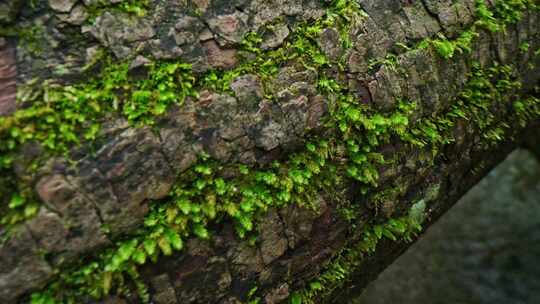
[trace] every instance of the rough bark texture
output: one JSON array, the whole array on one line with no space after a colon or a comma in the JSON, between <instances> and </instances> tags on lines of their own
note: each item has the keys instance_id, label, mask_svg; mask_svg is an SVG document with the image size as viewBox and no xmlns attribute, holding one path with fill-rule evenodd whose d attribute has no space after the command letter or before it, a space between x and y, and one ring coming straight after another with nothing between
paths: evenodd
<instances>
[{"instance_id":1,"label":"rough bark texture","mask_svg":"<svg viewBox=\"0 0 540 304\"><path fill-rule=\"evenodd\" d=\"M191 97L159 118L158 131L150 127L134 127L116 115L107 118L98 141L73 148L69 157L54 157L32 174L20 172L18 177L31 184L44 205L36 216L17 226L9 239L0 244L0 303L26 302L30 293L44 287L60 271L112 244L141 226L152 202L166 197L178 176L194 164L202 150L222 164L241 163L261 169L304 147L306 136L324 133L323 117L329 114L329 100L317 91L318 71L307 70L296 62L284 62L272 80L264 82L255 74L240 75L231 82L232 94L203 90L198 98ZM338 199L327 193L319 193L320 208L318 212L295 205L270 210L259 222L259 243L254 247L236 237L233 225L227 221L212 227L214 234L210 241L191 238L183 251L141 267L142 278L150 287L153 303L240 303L254 286L264 303L280 303L316 276L344 248L359 241L361 227L378 216L382 220L402 213L434 185L439 185L438 196L432 197L427 214L429 221L434 221L507 154L525 142L540 155L537 142L538 122L530 122L525 128L513 123L503 141L488 147L481 145L481 134L472 127L473 121L461 120L454 128L455 142L446 146L433 163L425 160L431 151L409 146L397 139L381 148L383 155L398 155L394 164L380 166L379 192L401 183L405 190L402 195L386 204L382 214L366 207L359 208L358 234L350 231L349 223L340 215ZM39 25L40 33L33 50L20 38L16 46L16 69L14 62L16 38L0 39L0 115L8 115L23 105L15 103L15 76L21 86L32 79L53 81L65 85L82 81L92 74L82 68L97 58L98 48L109 50L117 61L128 60L136 73L143 71L148 58L179 60L193 64L194 71L199 74L213 68L230 69L238 65L239 46L245 34L273 22L273 32L267 32L261 45L262 49L275 49L286 43L288 35L302 22L312 22L324 14L325 1L316 0L154 1L143 18L116 10L103 9L89 23L91 0L38 0L38 9L19 11L19 0L0 5L0 24ZM399 44L411 45L442 32L449 38L456 37L474 21L473 0L438 1L359 0L360 5L368 16L350 31L353 47L345 51L340 44L338 31L330 27L321 32L318 43L328 58L346 58L344 71L332 71L358 99L383 113L394 109L399 98L420 101L414 117L434 117L447 111L466 84L471 58L487 67L495 61L516 66L524 95L531 92L540 79L540 58L532 53L540 47L539 12L534 10L525 12L522 19L503 33L482 32L474 42L471 54L457 54L448 62L429 50L404 50ZM409 245L404 243L384 241L375 253L363 262L346 286L318 302L345 303ZM383 58L391 53L399 57L399 70L383 65L373 71L369 59ZM357 183L343 185L348 200L368 204L370 197L358 199ZM111 296L102 303L137 303L137 298ZM497 119L504 120L509 111L503 106L495 110ZM26 145L24 155L40 154L33 145ZM529 43L529 52L519 50L523 42ZM265 99L270 92L277 100Z\"/></svg>"},{"instance_id":2,"label":"rough bark texture","mask_svg":"<svg viewBox=\"0 0 540 304\"><path fill-rule=\"evenodd\" d=\"M446 177L444 173L438 176L434 174L430 178L436 182L441 182L441 195L433 201L433 205L430 206L429 216L424 228L428 227L432 224L454 205L463 195L477 183L497 165L505 159L507 155L517 147L516 142L504 142L496 150L488 151L477 151L472 146L463 150L466 156L466 161L456 154L449 156L448 160L442 161L439 165L447 171ZM335 291L328 303L346 303L348 300L360 295L365 286L373 280L389 265L407 249L410 244L406 244L395 242L386 241L380 245L376 254L366 259L363 263L355 272L352 277L351 284L340 290ZM528 127L532 129L538 128L539 124L537 123ZM538 139L538 131L530 134Z\"/></svg>"},{"instance_id":3,"label":"rough bark texture","mask_svg":"<svg viewBox=\"0 0 540 304\"><path fill-rule=\"evenodd\" d=\"M10 114L14 112L16 107L16 73L15 54L15 50L5 38L0 38L0 92L3 92L0 96L0 116Z\"/></svg>"}]
</instances>

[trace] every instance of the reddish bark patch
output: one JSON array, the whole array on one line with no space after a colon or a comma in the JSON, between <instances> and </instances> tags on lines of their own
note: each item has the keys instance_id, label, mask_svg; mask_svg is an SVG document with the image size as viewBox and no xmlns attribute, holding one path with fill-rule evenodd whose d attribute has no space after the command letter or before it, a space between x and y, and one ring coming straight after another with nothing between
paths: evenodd
<instances>
[{"instance_id":1,"label":"reddish bark patch","mask_svg":"<svg viewBox=\"0 0 540 304\"><path fill-rule=\"evenodd\" d=\"M212 67L219 68L229 69L235 66L237 62L236 55L236 50L232 49L221 49L214 39L203 43L203 47L207 55L207 61Z\"/></svg>"},{"instance_id":2,"label":"reddish bark patch","mask_svg":"<svg viewBox=\"0 0 540 304\"><path fill-rule=\"evenodd\" d=\"M16 109L16 67L15 48L13 44L6 41L4 38L0 37L0 116L5 116L13 113Z\"/></svg>"}]
</instances>

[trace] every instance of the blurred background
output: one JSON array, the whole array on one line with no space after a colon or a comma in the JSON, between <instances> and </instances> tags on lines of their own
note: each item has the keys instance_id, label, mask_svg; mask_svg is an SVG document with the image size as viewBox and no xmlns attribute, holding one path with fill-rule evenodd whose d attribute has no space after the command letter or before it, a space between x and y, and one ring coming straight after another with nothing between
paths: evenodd
<instances>
[{"instance_id":1,"label":"blurred background","mask_svg":"<svg viewBox=\"0 0 540 304\"><path fill-rule=\"evenodd\" d=\"M540 304L540 163L526 150L517 150L489 174L423 235L420 240L380 275L378 279L370 284L359 299L353 300L354 304L490 304Z\"/></svg>"}]
</instances>

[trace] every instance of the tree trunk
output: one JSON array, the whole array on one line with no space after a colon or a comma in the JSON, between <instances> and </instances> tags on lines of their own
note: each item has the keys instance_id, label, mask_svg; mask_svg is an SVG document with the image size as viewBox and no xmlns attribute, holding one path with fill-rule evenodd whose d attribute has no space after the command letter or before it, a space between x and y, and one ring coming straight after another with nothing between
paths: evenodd
<instances>
[{"instance_id":1,"label":"tree trunk","mask_svg":"<svg viewBox=\"0 0 540 304\"><path fill-rule=\"evenodd\" d=\"M453 204L516 147L526 145L539 156L540 98L540 11L535 1L488 1L302 0L168 1L42 0L0 4L0 85L0 237L0 299L2 303L48 303L72 301L76 303L345 303L356 295Z\"/></svg>"}]
</instances>

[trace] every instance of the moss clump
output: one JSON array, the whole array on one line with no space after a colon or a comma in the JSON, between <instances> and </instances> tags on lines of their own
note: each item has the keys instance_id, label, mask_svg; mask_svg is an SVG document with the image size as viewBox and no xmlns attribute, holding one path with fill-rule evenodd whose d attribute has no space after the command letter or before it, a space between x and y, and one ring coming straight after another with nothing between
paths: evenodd
<instances>
[{"instance_id":1,"label":"moss clump","mask_svg":"<svg viewBox=\"0 0 540 304\"><path fill-rule=\"evenodd\" d=\"M119 65L111 65L103 70L99 78L94 79L88 83L65 86L49 83L43 83L39 91L20 89L19 102L32 105L17 111L12 116L0 117L0 141L4 144L0 145L0 171L3 177L15 178L13 164L20 155L20 148L27 143L38 142L46 152L42 159L51 154L67 154L71 147L85 141L95 140L99 132L101 121L109 117L111 113L120 113L135 124L150 124L154 116L164 113L168 106L174 103L179 104L188 96L194 96L198 94L194 87L195 78L189 65L180 63L155 63L150 65L148 77L143 80L132 80L128 75L128 63ZM27 212L26 204L10 205L10 212L2 217L2 225L12 225L30 216L36 212ZM35 202L31 197L30 192L24 190L25 186L21 184L17 190L13 192L12 197L26 197L24 201ZM28 169L37 168L38 158Z\"/></svg>"},{"instance_id":2,"label":"moss clump","mask_svg":"<svg viewBox=\"0 0 540 304\"><path fill-rule=\"evenodd\" d=\"M340 28L346 27L346 21L352 18L352 14L357 14L358 7L350 2L339 0L330 5L326 17L313 24L302 23L292 34L290 39L279 49L270 51L259 50L260 41L256 39L257 33L247 34L243 44L244 51L253 53L255 58L246 61L234 69L227 71L212 70L199 76L194 73L189 64L178 62L154 62L149 65L145 78L135 79L129 75L129 62L114 63L111 57L104 54L96 57L104 67L98 76L87 82L66 86L48 82L41 84L37 90L35 84L30 83L28 88L20 88L19 102L30 106L20 110L10 117L0 117L0 140L6 144L0 147L0 173L10 179L16 179L13 169L13 162L20 154L21 147L28 142L39 142L49 154L66 154L72 146L82 142L94 140L99 133L101 120L111 119L111 115L123 116L135 125L151 125L157 116L162 115L171 104L180 105L187 96L196 97L203 88L230 92L230 82L238 76L249 73L257 74L263 81L271 79L283 63L293 60L298 61L309 69L321 69L331 65L315 42L319 32L325 27L334 25ZM3 216L2 223L6 225L13 225L35 214L34 200L21 184L11 195L25 197L25 201L32 202L32 212L25 212L26 204L18 205Z\"/></svg>"},{"instance_id":3,"label":"moss clump","mask_svg":"<svg viewBox=\"0 0 540 304\"><path fill-rule=\"evenodd\" d=\"M522 18L523 14L526 10L538 10L540 7L534 0L503 0L495 1L494 7L490 9L484 0L475 0L475 21L468 29L461 32L457 38L453 39L448 39L444 34L440 33L434 38L426 38L416 45L413 49L424 49L431 48L441 57L447 60L452 58L455 54L470 53L472 44L479 35L480 30L486 30L493 33L505 31L507 26L518 22ZM375 60L371 62L370 66L374 67L380 64L386 65L391 68L395 68L397 64L397 55L393 54L389 54L383 59ZM404 45L399 45L408 50L412 49Z\"/></svg>"},{"instance_id":4,"label":"moss clump","mask_svg":"<svg viewBox=\"0 0 540 304\"><path fill-rule=\"evenodd\" d=\"M107 11L109 12L114 11L121 12L134 15L140 17L144 17L147 13L147 11L150 7L152 1L146 0L128 0L118 1L115 3L111 3L111 1L103 0L99 0L97 1L93 1L92 3L88 8L88 12L89 16L86 22L93 22L102 12Z\"/></svg>"},{"instance_id":5,"label":"moss clump","mask_svg":"<svg viewBox=\"0 0 540 304\"><path fill-rule=\"evenodd\" d=\"M487 69L482 69L478 63L474 63L470 79L464 90L459 94L459 98L451 107L450 111L440 117L434 118L423 119L418 123L418 127L412 131L409 135L404 137L405 140L419 147L431 146L435 155L441 146L454 142L455 139L449 131L453 128L457 119L464 119L470 121L474 121L475 125L482 131L482 137L489 143L493 144L503 139L503 137L499 135L501 126L510 127L507 125L503 125L497 120L493 111L494 101L506 99L521 88L521 83L513 77L514 73L513 67L506 65L502 66L496 63L491 67Z\"/></svg>"},{"instance_id":6,"label":"moss clump","mask_svg":"<svg viewBox=\"0 0 540 304\"><path fill-rule=\"evenodd\" d=\"M308 284L305 288L292 294L291 297L291 303L304 303L302 304L317 303L315 299L322 297L339 288L346 282L348 278L362 263L365 256L375 252L378 242L384 238L394 241L411 241L414 236L422 230L421 224L423 223L426 204L424 200L421 200L411 206L407 215L397 218L389 220L381 224L371 225L365 226L362 230L359 242L354 245L343 250L319 276Z\"/></svg>"}]
</instances>

